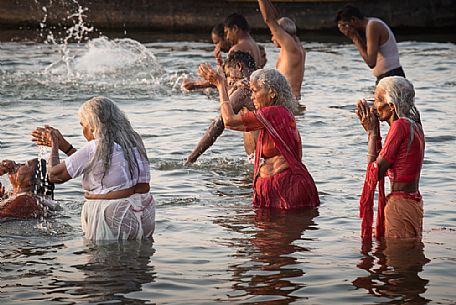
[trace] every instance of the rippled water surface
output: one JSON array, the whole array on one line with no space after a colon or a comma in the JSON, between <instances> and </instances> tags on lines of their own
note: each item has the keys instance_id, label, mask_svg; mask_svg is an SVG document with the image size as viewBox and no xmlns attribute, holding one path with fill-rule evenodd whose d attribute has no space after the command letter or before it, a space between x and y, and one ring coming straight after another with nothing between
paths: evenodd
<instances>
[{"instance_id":1,"label":"rippled water surface","mask_svg":"<svg viewBox=\"0 0 456 305\"><path fill-rule=\"evenodd\" d=\"M0 221L0 301L4 304L88 304L363 304L456 304L454 277L456 270L455 233L456 134L456 44L406 41L399 44L401 60L407 75L416 87L416 103L422 114L427 143L421 186L425 207L423 244L362 244L359 236L358 201L362 186L366 159L367 139L353 112L356 98L372 95L374 79L353 46L348 44L304 42L308 52L302 95L308 110L297 119L303 142L303 159L316 182L322 203L320 209L293 214L255 213L250 206L252 169L245 159L240 132L225 131L215 144L195 165L187 167L182 163L219 109L215 92L183 92L180 87L182 78L193 74L199 63L213 61L211 46L205 43L187 42L139 43L133 40L100 38L66 47L36 43L0 43L0 158L23 161L37 156L40 150L31 143L29 134L34 127L47 123L59 128L76 148L85 144L76 111L82 102L95 95L105 95L115 100L126 113L137 131L143 136L151 163L153 193L157 201L157 226L153 243L134 243L94 245L82 240L79 216L84 199L79 179L57 187L56 196L63 208L53 216L44 220ZM270 68L279 53L271 44L265 44Z\"/></svg>"}]
</instances>

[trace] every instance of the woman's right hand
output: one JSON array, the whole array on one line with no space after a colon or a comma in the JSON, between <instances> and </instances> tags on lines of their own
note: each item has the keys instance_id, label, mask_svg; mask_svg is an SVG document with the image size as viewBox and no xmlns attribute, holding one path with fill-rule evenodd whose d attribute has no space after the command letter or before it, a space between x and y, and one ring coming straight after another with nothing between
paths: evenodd
<instances>
[{"instance_id":1,"label":"woman's right hand","mask_svg":"<svg viewBox=\"0 0 456 305\"><path fill-rule=\"evenodd\" d=\"M379 131L379 122L378 117L374 114L373 110L369 105L365 99L357 100L355 112L357 115L363 127L368 134L373 134L378 135Z\"/></svg>"},{"instance_id":2,"label":"woman's right hand","mask_svg":"<svg viewBox=\"0 0 456 305\"><path fill-rule=\"evenodd\" d=\"M36 129L32 131L32 141L33 141L38 145L42 145L46 146L51 147L55 144L58 148L62 148L65 140L63 136L58 129L51 127L53 126L46 125L42 127L37 127Z\"/></svg>"}]
</instances>

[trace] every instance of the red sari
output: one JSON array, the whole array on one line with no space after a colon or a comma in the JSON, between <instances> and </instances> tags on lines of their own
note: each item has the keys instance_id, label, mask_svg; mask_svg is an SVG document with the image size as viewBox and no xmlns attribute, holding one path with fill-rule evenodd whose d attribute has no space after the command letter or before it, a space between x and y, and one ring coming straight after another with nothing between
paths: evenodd
<instances>
[{"instance_id":1,"label":"red sari","mask_svg":"<svg viewBox=\"0 0 456 305\"><path fill-rule=\"evenodd\" d=\"M316 186L312 177L301 160L302 152L301 139L297 129L294 117L286 107L282 106L268 106L260 109L254 112L250 112L242 115L245 128L246 131L261 130L256 145L254 168L254 179L253 184L254 194L253 203L255 207L266 208L278 208L283 210L314 207L320 203ZM283 156L288 164L289 168L273 176L263 178L259 176L260 168L260 159L265 154L263 141L273 141L274 147L278 150L279 154Z\"/></svg>"},{"instance_id":2,"label":"red sari","mask_svg":"<svg viewBox=\"0 0 456 305\"><path fill-rule=\"evenodd\" d=\"M398 118L391 126L386 137L384 146L382 149L381 137L377 137L376 149L377 153L392 165L387 172L392 182L410 182L420 178L420 173L424 158L424 134L420 126L416 126L416 123L408 119L402 118ZM362 220L361 234L363 238L368 238L372 237L374 194L377 183L379 192L378 197L378 204L377 217L375 229L375 237L379 238L384 236L388 238L391 230L387 227L385 230L385 216L388 220L389 214L385 215L385 207L390 198L397 197L401 197L405 200L412 200L419 204L422 199L420 193L393 192L385 198L384 183L384 178L378 179L378 163L375 161L368 165L366 173L365 181L360 201L360 216ZM417 236L421 235L420 221L418 218L416 228ZM421 217L418 213L409 216L414 218ZM402 213L412 213L412 211L402 211ZM403 214L401 218L407 218Z\"/></svg>"}]
</instances>

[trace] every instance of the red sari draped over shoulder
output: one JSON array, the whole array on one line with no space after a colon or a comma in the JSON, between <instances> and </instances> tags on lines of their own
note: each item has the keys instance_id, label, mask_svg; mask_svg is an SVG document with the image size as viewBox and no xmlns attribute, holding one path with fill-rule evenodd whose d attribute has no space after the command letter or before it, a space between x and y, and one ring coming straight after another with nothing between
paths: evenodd
<instances>
[{"instance_id":1,"label":"red sari draped over shoulder","mask_svg":"<svg viewBox=\"0 0 456 305\"><path fill-rule=\"evenodd\" d=\"M297 129L295 118L287 108L283 106L270 106L264 107L254 112L256 119L262 124L256 147L254 167L254 176L253 187L255 191L254 198L254 205L258 207L273 207L285 209L316 207L320 203L316 186L314 180L301 160L302 154L301 138ZM262 155L263 141L267 133L277 149L284 158L288 164L289 168L282 172L273 176L265 178L259 177L260 167L260 160Z\"/></svg>"},{"instance_id":2,"label":"red sari draped over shoulder","mask_svg":"<svg viewBox=\"0 0 456 305\"><path fill-rule=\"evenodd\" d=\"M407 118L399 118L391 125L386 137L384 146L382 149L381 137L377 137L376 148L377 154L390 163L391 165L387 172L390 177L391 181L404 182L409 182L419 179L420 173L424 158L424 135L421 125L418 125L413 121ZM362 220L361 236L364 238L372 236L374 193L378 182L378 207L375 231L375 237L379 238L385 236L385 208L387 200L384 189L384 177L378 180L378 164L376 161L368 164L363 190L360 201L360 216ZM418 192L414 193L398 192L392 192L389 196L399 196L419 202L421 201L421 196Z\"/></svg>"}]
</instances>

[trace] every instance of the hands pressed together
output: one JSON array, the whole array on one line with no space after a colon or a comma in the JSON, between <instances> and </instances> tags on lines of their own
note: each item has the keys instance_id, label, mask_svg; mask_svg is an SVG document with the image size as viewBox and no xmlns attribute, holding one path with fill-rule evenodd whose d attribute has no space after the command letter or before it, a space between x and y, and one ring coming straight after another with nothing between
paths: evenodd
<instances>
[{"instance_id":1,"label":"hands pressed together","mask_svg":"<svg viewBox=\"0 0 456 305\"><path fill-rule=\"evenodd\" d=\"M363 127L368 134L378 135L379 131L379 120L378 118L373 111L373 108L370 107L368 103L365 99L357 100L355 112L359 119Z\"/></svg>"},{"instance_id":2,"label":"hands pressed together","mask_svg":"<svg viewBox=\"0 0 456 305\"><path fill-rule=\"evenodd\" d=\"M62 144L64 139L62 135L59 130L48 125L44 125L43 127L38 127L34 130L32 132L32 141L34 141L37 145L41 145L51 147L53 147L53 145L57 145L58 148L62 148L61 144Z\"/></svg>"},{"instance_id":3,"label":"hands pressed together","mask_svg":"<svg viewBox=\"0 0 456 305\"><path fill-rule=\"evenodd\" d=\"M340 24L339 22L338 27L339 31L348 38L351 39L359 35L358 31L353 27L347 24Z\"/></svg>"},{"instance_id":4,"label":"hands pressed together","mask_svg":"<svg viewBox=\"0 0 456 305\"><path fill-rule=\"evenodd\" d=\"M198 74L203 78L211 83L211 84L216 86L223 83L225 80L225 76L221 68L221 67L214 69L211 65L206 63L207 64L201 64L198 69Z\"/></svg>"}]
</instances>

